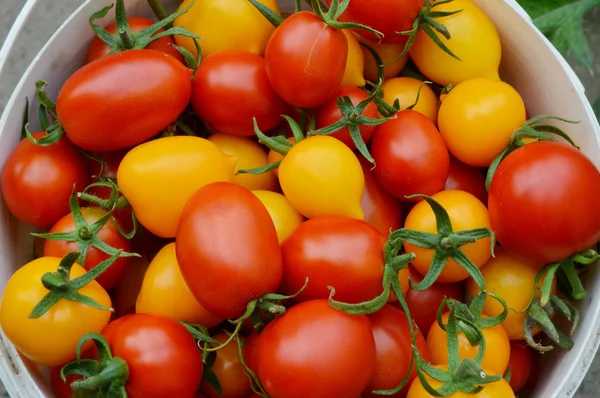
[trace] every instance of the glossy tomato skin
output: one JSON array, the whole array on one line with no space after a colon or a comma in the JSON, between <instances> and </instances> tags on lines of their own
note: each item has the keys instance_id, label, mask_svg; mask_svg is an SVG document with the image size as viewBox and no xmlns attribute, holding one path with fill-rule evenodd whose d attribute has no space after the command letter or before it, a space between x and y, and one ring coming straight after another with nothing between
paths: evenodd
<instances>
[{"instance_id":1,"label":"glossy tomato skin","mask_svg":"<svg viewBox=\"0 0 600 398\"><path fill-rule=\"evenodd\" d=\"M488 200L488 195L485 183L485 177L482 170L465 164L451 156L449 174L444 186L444 190L458 190L467 192L471 194L481 201L482 203L487 204Z\"/></svg>"},{"instance_id":2,"label":"glossy tomato skin","mask_svg":"<svg viewBox=\"0 0 600 398\"><path fill-rule=\"evenodd\" d=\"M203 369L202 356L191 334L176 320L163 316L144 314L135 314L120 318L110 323L102 332L110 346L113 356L122 358L128 363L129 375L125 386L129 396L138 398L187 397L194 397L200 385Z\"/></svg>"},{"instance_id":3,"label":"glossy tomato skin","mask_svg":"<svg viewBox=\"0 0 600 398\"><path fill-rule=\"evenodd\" d=\"M376 229L363 221L345 217L320 217L309 220L298 227L282 244L283 265L283 276L281 288L283 292L290 295L299 292L308 277L308 286L294 299L300 302L318 299L327 299L330 295L329 285L336 289L335 300L355 304L374 299L382 293L382 280L384 268L383 250L386 240Z\"/></svg>"},{"instance_id":4,"label":"glossy tomato skin","mask_svg":"<svg viewBox=\"0 0 600 398\"><path fill-rule=\"evenodd\" d=\"M27 224L39 227L49 227L69 212L69 198L73 190L73 185L79 191L84 189L88 180L88 174L85 162L82 156L68 140L64 138L55 144L45 147L33 144L27 139L23 139L15 148L6 161L1 174L1 184L3 200L10 211L16 218ZM42 132L33 134L34 138L39 139L47 134Z\"/></svg>"},{"instance_id":5,"label":"glossy tomato skin","mask_svg":"<svg viewBox=\"0 0 600 398\"><path fill-rule=\"evenodd\" d=\"M174 58L166 54L153 50L130 50L109 55L83 67L74 73L64 84L57 98L57 114L70 140L76 145L88 151L97 152L110 151L132 147L145 141L162 131L177 119L186 107L191 95L191 71Z\"/></svg>"},{"instance_id":6,"label":"glossy tomato skin","mask_svg":"<svg viewBox=\"0 0 600 398\"><path fill-rule=\"evenodd\" d=\"M220 383L223 390L221 396L207 383L202 384L202 391L210 398L247 398L252 392L252 388L248 376L246 376L244 368L239 358L237 342L234 342L217 351L216 360L212 368ZM216 340L222 343L226 342L229 336L223 333L212 337Z\"/></svg>"},{"instance_id":7,"label":"glossy tomato skin","mask_svg":"<svg viewBox=\"0 0 600 398\"><path fill-rule=\"evenodd\" d=\"M520 391L526 384L531 374L532 368L532 351L524 341L512 341L510 344L510 354L509 365L511 372L511 378L509 384L515 393Z\"/></svg>"},{"instance_id":8,"label":"glossy tomato skin","mask_svg":"<svg viewBox=\"0 0 600 398\"><path fill-rule=\"evenodd\" d=\"M162 52L172 56L181 62L184 61L183 56L171 45L175 43L171 36L167 36L159 39L150 44L145 48ZM97 36L95 36L90 45L87 55L87 63L90 63L109 54L110 50L109 46L105 43ZM155 22L150 19L142 17L128 17L127 22L132 32L135 33L152 26ZM112 23L104 28L109 34L116 34L116 23ZM157 34L165 31L162 29L157 32Z\"/></svg>"},{"instance_id":9,"label":"glossy tomato skin","mask_svg":"<svg viewBox=\"0 0 600 398\"><path fill-rule=\"evenodd\" d=\"M400 109L404 110L414 105L413 110L422 114L437 125L439 105L439 100L430 85L423 82L417 79L408 77L396 77L385 81L382 87L384 95L383 100L387 103L391 105L397 100L399 101Z\"/></svg>"},{"instance_id":10,"label":"glossy tomato skin","mask_svg":"<svg viewBox=\"0 0 600 398\"><path fill-rule=\"evenodd\" d=\"M365 315L353 316L333 309L326 300L315 300L302 303L293 307L285 314L268 325L259 338L253 362L260 380L269 395L274 398L302 398L306 397L319 398L357 398L366 387L374 371L376 363L376 349L370 322Z\"/></svg>"},{"instance_id":11,"label":"glossy tomato skin","mask_svg":"<svg viewBox=\"0 0 600 398\"><path fill-rule=\"evenodd\" d=\"M339 89L343 80L348 54L348 42L343 32L328 26L313 13L304 11L294 14L288 18L275 30L268 43L265 54L267 74L276 93L288 103L299 108L316 108L335 96Z\"/></svg>"},{"instance_id":12,"label":"glossy tomato skin","mask_svg":"<svg viewBox=\"0 0 600 398\"><path fill-rule=\"evenodd\" d=\"M280 97L275 93L267 76L265 61L261 56L246 51L224 51L212 55L203 60L194 76L191 103L201 119L214 129L222 133L243 136L254 136L253 118L256 118L260 131L268 131L278 126L283 119L279 115L288 113L288 107Z\"/></svg>"},{"instance_id":13,"label":"glossy tomato skin","mask_svg":"<svg viewBox=\"0 0 600 398\"><path fill-rule=\"evenodd\" d=\"M291 235L294 230L302 224L305 220L303 216L295 210L291 204L284 195L275 192L259 190L257 191L252 191L254 195L258 197L266 208L270 215L274 223L279 241L281 243Z\"/></svg>"},{"instance_id":14,"label":"glossy tomato skin","mask_svg":"<svg viewBox=\"0 0 600 398\"><path fill-rule=\"evenodd\" d=\"M386 190L398 199L407 200L406 196L418 194L432 195L442 190L449 173L449 154L443 139L433 123L420 113L410 110L406 110L398 113L395 118L377 127L376 131L371 144L371 153L376 163L375 172L378 180Z\"/></svg>"},{"instance_id":15,"label":"glossy tomato skin","mask_svg":"<svg viewBox=\"0 0 600 398\"><path fill-rule=\"evenodd\" d=\"M501 162L492 181L488 202L491 224L501 245L512 255L536 264L542 265L561 260L575 254L589 249L600 240L600 215L596 199L600 193L600 174L592 162L576 149L566 144L555 142L538 142L523 146L512 153Z\"/></svg>"},{"instance_id":16,"label":"glossy tomato skin","mask_svg":"<svg viewBox=\"0 0 600 398\"><path fill-rule=\"evenodd\" d=\"M282 256L274 224L267 210L258 198L250 191L231 183L212 183L198 190L189 200L182 214L176 240L177 258L185 281L200 304L213 315L230 319L240 317L249 302L266 294L276 292L280 284L282 275Z\"/></svg>"}]
</instances>

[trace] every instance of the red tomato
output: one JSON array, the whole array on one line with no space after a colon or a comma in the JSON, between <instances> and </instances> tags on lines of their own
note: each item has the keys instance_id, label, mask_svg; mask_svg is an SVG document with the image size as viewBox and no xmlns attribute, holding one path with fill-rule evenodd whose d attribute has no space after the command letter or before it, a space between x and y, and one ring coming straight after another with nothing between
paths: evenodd
<instances>
[{"instance_id":1,"label":"red tomato","mask_svg":"<svg viewBox=\"0 0 600 398\"><path fill-rule=\"evenodd\" d=\"M252 389L249 379L239 358L237 343L234 342L218 350L216 354L216 360L212 368L222 387L222 394L220 395L207 383L202 384L202 391L210 398L246 398L252 393ZM228 340L229 336L223 333L212 337L223 344Z\"/></svg>"},{"instance_id":2,"label":"red tomato","mask_svg":"<svg viewBox=\"0 0 600 398\"><path fill-rule=\"evenodd\" d=\"M39 227L49 227L69 212L69 198L75 185L78 191L84 189L88 180L88 173L83 157L67 139L63 138L58 143L45 147L33 144L27 139L23 139L15 148L9 156L2 170L1 179L1 184L3 199L11 213L18 219L24 223ZM32 134L37 140L47 134L43 132Z\"/></svg>"},{"instance_id":3,"label":"red tomato","mask_svg":"<svg viewBox=\"0 0 600 398\"><path fill-rule=\"evenodd\" d=\"M317 110L315 114L316 126L319 129L332 125L342 119L343 116L337 103L338 98L349 97L355 107L362 101L368 98L369 94L359 88L351 86L347 86L342 88L338 93L338 95L327 102ZM354 150L356 146L352 139L348 127L332 134L331 136L341 141ZM375 130L375 126L360 125L360 131L363 142L368 143L371 139ZM365 117L374 119L378 117L377 107L374 102L370 102L366 107L361 114Z\"/></svg>"},{"instance_id":4,"label":"red tomato","mask_svg":"<svg viewBox=\"0 0 600 398\"><path fill-rule=\"evenodd\" d=\"M280 284L282 275L282 258L278 240L273 222L267 210L258 198L250 191L236 184L219 182L207 185L199 190L189 199L180 219L176 240L177 258L185 281L196 298L206 310L218 317L232 319L241 316L249 302L266 294L276 292Z\"/></svg>"},{"instance_id":5,"label":"red tomato","mask_svg":"<svg viewBox=\"0 0 600 398\"><path fill-rule=\"evenodd\" d=\"M434 124L426 117L416 111L406 110L398 113L395 118L377 127L376 131L371 144L371 152L376 164L375 173L379 181L386 190L394 196L402 200L406 200L405 196L419 194L432 195L442 190L449 174L449 154L444 141Z\"/></svg>"},{"instance_id":6,"label":"red tomato","mask_svg":"<svg viewBox=\"0 0 600 398\"><path fill-rule=\"evenodd\" d=\"M488 203L491 225L500 243L507 252L518 258L542 265L558 261L591 248L600 240L600 213L597 202L600 192L600 174L592 162L574 147L562 143L545 141L528 144L516 150L501 162L491 183Z\"/></svg>"},{"instance_id":7,"label":"red tomato","mask_svg":"<svg viewBox=\"0 0 600 398\"><path fill-rule=\"evenodd\" d=\"M354 304L372 300L383 292L382 281L384 266L383 250L386 240L376 229L363 221L345 217L332 216L315 218L302 223L282 244L283 264L283 275L281 288L284 293L290 295L299 291L308 279L308 286L294 299L298 302L317 299L327 299L330 295L329 285L336 289L335 300Z\"/></svg>"},{"instance_id":8,"label":"red tomato","mask_svg":"<svg viewBox=\"0 0 600 398\"><path fill-rule=\"evenodd\" d=\"M417 376L415 363L410 369L412 354L412 343L409 324L403 312L391 305L386 305L378 312L369 316L376 345L377 361L375 371L367 387L361 396L365 398L382 397L371 391L395 389L410 371L411 375L408 382L401 391L388 397L405 397L412 380ZM425 361L429 362L429 351L427 343L421 332L417 330L417 338L416 342L419 352Z\"/></svg>"},{"instance_id":9,"label":"red tomato","mask_svg":"<svg viewBox=\"0 0 600 398\"><path fill-rule=\"evenodd\" d=\"M245 339L245 344L243 348L243 354L244 360L246 364L251 370L255 371L254 362L254 358L256 354L256 349L258 346L258 342L261 335L257 333L253 332Z\"/></svg>"},{"instance_id":10,"label":"red tomato","mask_svg":"<svg viewBox=\"0 0 600 398\"><path fill-rule=\"evenodd\" d=\"M280 115L288 113L288 107L272 88L266 73L265 60L261 57L253 53L241 51L223 51L207 57L200 65L194 76L192 95L192 104L201 119L217 131L228 134L246 136L255 136L253 118L256 118L260 131L268 131L279 125L282 119Z\"/></svg>"},{"instance_id":11,"label":"red tomato","mask_svg":"<svg viewBox=\"0 0 600 398\"><path fill-rule=\"evenodd\" d=\"M532 369L532 354L527 344L523 341L511 341L510 346L510 354L509 365L511 372L510 386L515 393L520 391L524 387L528 380Z\"/></svg>"},{"instance_id":12,"label":"red tomato","mask_svg":"<svg viewBox=\"0 0 600 398\"><path fill-rule=\"evenodd\" d=\"M172 56L182 62L183 62L183 56L171 45L175 44L174 40L169 36L158 39L144 48L151 49L165 53ZM95 36L90 45L87 56L87 63L92 62L109 54L110 50L109 46L97 36ZM153 25L155 22L150 19L142 17L128 17L127 22L132 32L135 33L140 31ZM104 28L109 34L116 34L116 23L112 23ZM165 31L162 29L157 32L157 34Z\"/></svg>"},{"instance_id":13,"label":"red tomato","mask_svg":"<svg viewBox=\"0 0 600 398\"><path fill-rule=\"evenodd\" d=\"M485 184L485 176L481 169L470 166L463 163L451 156L450 159L450 166L448 178L445 183L444 190L458 190L470 193L479 199L482 203L487 204L488 196Z\"/></svg>"},{"instance_id":14,"label":"red tomato","mask_svg":"<svg viewBox=\"0 0 600 398\"><path fill-rule=\"evenodd\" d=\"M374 166L365 159L361 157L361 163L365 179L365 188L361 204L364 214L364 221L370 224L374 227L385 237L389 236L390 232L401 228L403 219L401 203L387 192L379 183L375 175L371 170Z\"/></svg>"},{"instance_id":15,"label":"red tomato","mask_svg":"<svg viewBox=\"0 0 600 398\"><path fill-rule=\"evenodd\" d=\"M302 303L293 307L285 314L268 325L262 333L257 346L254 361L258 376L267 393L273 398L355 398L360 395L370 380L376 365L376 348L370 323L366 315L354 316L332 309L327 300L316 300Z\"/></svg>"},{"instance_id":16,"label":"red tomato","mask_svg":"<svg viewBox=\"0 0 600 398\"><path fill-rule=\"evenodd\" d=\"M129 370L129 376L125 386L129 397L159 398L168 397L176 397L181 398L194 397L200 385L203 369L202 356L191 334L177 321L167 317L145 314L127 315L108 324L102 333L109 343L113 356L121 358L127 362Z\"/></svg>"},{"instance_id":17,"label":"red tomato","mask_svg":"<svg viewBox=\"0 0 600 398\"><path fill-rule=\"evenodd\" d=\"M56 396L56 398L73 398L73 392L70 384L74 381L82 379L82 376L71 374L66 376L66 382L63 381L60 375L61 370L62 366L50 368L50 383L52 390Z\"/></svg>"},{"instance_id":18,"label":"red tomato","mask_svg":"<svg viewBox=\"0 0 600 398\"><path fill-rule=\"evenodd\" d=\"M319 106L334 97L340 88L344 76L348 50L348 44L345 34L340 30L329 27L313 13L304 11L294 14L285 20L275 31L268 42L265 55L267 74L276 92L288 103L299 108L314 108Z\"/></svg>"},{"instance_id":19,"label":"red tomato","mask_svg":"<svg viewBox=\"0 0 600 398\"><path fill-rule=\"evenodd\" d=\"M191 96L191 71L174 58L163 53L153 50L130 50L109 55L83 67L74 73L64 84L57 98L57 114L68 136L74 144L88 151L97 152L111 151L132 147L145 141L162 131L175 121L185 109Z\"/></svg>"}]
</instances>

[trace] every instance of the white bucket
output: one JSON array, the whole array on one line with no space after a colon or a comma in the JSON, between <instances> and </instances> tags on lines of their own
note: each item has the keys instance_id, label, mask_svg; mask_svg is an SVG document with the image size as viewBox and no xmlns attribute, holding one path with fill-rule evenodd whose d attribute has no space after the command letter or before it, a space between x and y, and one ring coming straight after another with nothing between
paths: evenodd
<instances>
[{"instance_id":1,"label":"white bucket","mask_svg":"<svg viewBox=\"0 0 600 398\"><path fill-rule=\"evenodd\" d=\"M500 75L521 93L531 115L550 114L582 122L577 125L568 127L568 132L587 156L600 168L600 129L580 82L565 60L532 24L530 19L514 0L474 0L494 22L500 33L503 43L503 60ZM34 99L34 82L41 79L49 81L48 94L53 98L67 77L83 64L87 47L94 35L88 24L88 16L113 2L109 0L87 0L61 27L50 39L31 64L12 95L0 120L0 168L19 140L25 98ZM573 396L592 361L600 342L600 276L593 267L587 278L588 299L578 303L582 318L580 326L574 337L575 347L569 351L557 350L545 355L543 375L533 397L545 398ZM38 368L22 359L9 341L0 332L0 376L11 397L36 398L52 395L43 375ZM0 292L2 292L10 275L30 258L32 251L32 240L28 234L28 229L15 220L4 206L0 197L0 251L3 261L0 267ZM27 18L40 0L29 0L16 21L0 53L0 72L8 54ZM145 0L127 0L126 4L128 15L152 15ZM295 2L279 0L280 5L289 12ZM175 7L179 0L164 0L165 6ZM30 108L30 120L37 120L35 107ZM112 22L113 13L109 13L104 23Z\"/></svg>"}]
</instances>

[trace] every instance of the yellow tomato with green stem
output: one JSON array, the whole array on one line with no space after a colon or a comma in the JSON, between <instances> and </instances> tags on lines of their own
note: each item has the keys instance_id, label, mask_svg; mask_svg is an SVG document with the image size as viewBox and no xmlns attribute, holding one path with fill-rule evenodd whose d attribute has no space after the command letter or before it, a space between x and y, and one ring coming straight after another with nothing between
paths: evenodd
<instances>
[{"instance_id":1,"label":"yellow tomato with green stem","mask_svg":"<svg viewBox=\"0 0 600 398\"><path fill-rule=\"evenodd\" d=\"M413 110L422 114L437 125L439 101L430 85L416 79L408 77L399 77L386 80L382 87L384 95L383 100L387 103L391 105L398 99L400 106L400 110L404 110L414 105Z\"/></svg>"},{"instance_id":2,"label":"yellow tomato with green stem","mask_svg":"<svg viewBox=\"0 0 600 398\"><path fill-rule=\"evenodd\" d=\"M404 50L405 44L388 44L373 42L363 38L364 37L359 37L359 41L367 45L377 52L382 62L384 69L384 78L386 79L398 76L405 66L408 61L408 54L400 58L400 56ZM374 57L369 50L363 47L364 61L365 59L364 75L366 79L374 83L378 81L378 67Z\"/></svg>"},{"instance_id":3,"label":"yellow tomato with green stem","mask_svg":"<svg viewBox=\"0 0 600 398\"><path fill-rule=\"evenodd\" d=\"M263 204L266 208L274 223L279 242L281 243L299 226L305 221L304 217L297 211L294 208L284 195L275 192L260 190L256 190L251 192L253 192Z\"/></svg>"}]
</instances>

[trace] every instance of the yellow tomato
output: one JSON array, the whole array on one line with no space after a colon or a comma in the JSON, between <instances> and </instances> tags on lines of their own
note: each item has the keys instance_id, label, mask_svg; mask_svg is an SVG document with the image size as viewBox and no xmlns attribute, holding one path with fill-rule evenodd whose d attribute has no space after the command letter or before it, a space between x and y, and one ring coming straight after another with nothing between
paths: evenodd
<instances>
[{"instance_id":1,"label":"yellow tomato","mask_svg":"<svg viewBox=\"0 0 600 398\"><path fill-rule=\"evenodd\" d=\"M53 257L41 257L21 267L10 278L3 293L0 311L0 323L4 332L8 338L23 355L39 365L46 366L56 366L64 364L76 359L76 348L82 336L91 332L100 332L109 322L112 312L97 309L81 303L62 299L54 305L43 315L36 319L29 318L30 313L49 291L43 285L41 281L43 274L56 272L61 259ZM77 291L81 294L91 298L105 307L111 307L111 299L105 290L94 280ZM70 274L70 280L86 274L85 269L77 264L73 264Z\"/></svg>"},{"instance_id":2,"label":"yellow tomato","mask_svg":"<svg viewBox=\"0 0 600 398\"><path fill-rule=\"evenodd\" d=\"M270 215L274 223L278 238L280 243L284 241L296 228L304 222L304 217L294 209L294 208L284 195L274 192L257 190L253 192L260 200L266 208Z\"/></svg>"},{"instance_id":3,"label":"yellow tomato","mask_svg":"<svg viewBox=\"0 0 600 398\"><path fill-rule=\"evenodd\" d=\"M217 133L210 136L208 140L215 144L226 154L237 158L238 162L235 171L252 169L260 167L268 164L267 153L260 144L250 138ZM272 172L268 172L260 175L239 174L234 177L233 182L250 190L261 190L276 191L279 189L276 175Z\"/></svg>"},{"instance_id":4,"label":"yellow tomato","mask_svg":"<svg viewBox=\"0 0 600 398\"><path fill-rule=\"evenodd\" d=\"M279 180L283 191L286 197L298 212L308 218L339 215L359 219L364 218L361 202L364 190L364 177L361 165L355 154L342 142L329 136L312 136L294 145L283 159L279 168Z\"/></svg>"},{"instance_id":5,"label":"yellow tomato","mask_svg":"<svg viewBox=\"0 0 600 398\"><path fill-rule=\"evenodd\" d=\"M131 205L140 223L151 232L160 237L167 238L175 238L180 216L187 201L199 188L210 183L219 181L232 182L237 158L226 155L214 144L202 138L189 136L173 136L150 141L133 148L123 159L118 170L117 177L120 189Z\"/></svg>"},{"instance_id":6,"label":"yellow tomato","mask_svg":"<svg viewBox=\"0 0 600 398\"><path fill-rule=\"evenodd\" d=\"M452 226L454 232L480 228L491 228L488 211L486 207L474 196L466 192L454 190L441 191L432 197L448 212ZM431 233L437 233L437 226L435 216L433 211L427 202L421 201L412 208L405 221L405 228L413 230ZM490 238L485 238L463 246L460 248L479 269L491 258ZM434 249L424 249L406 242L405 247L406 252L413 252L417 256L411 263L419 273L425 276L429 270L434 254ZM454 260L449 258L443 270L438 279L439 282L452 283L461 281L469 277L468 272Z\"/></svg>"},{"instance_id":7,"label":"yellow tomato","mask_svg":"<svg viewBox=\"0 0 600 398\"><path fill-rule=\"evenodd\" d=\"M161 249L152 261L145 275L136 303L136 313L142 313L162 315L190 323L199 324L208 328L218 325L223 319L214 316L201 306L194 297L184 280L177 261L175 243L170 243Z\"/></svg>"},{"instance_id":8,"label":"yellow tomato","mask_svg":"<svg viewBox=\"0 0 600 398\"><path fill-rule=\"evenodd\" d=\"M408 60L408 55L398 59L398 58L403 52L405 45L403 44L384 44L370 41L359 36L359 40L369 46L377 52L381 58L384 68L384 75L385 79L396 77L402 70L405 66ZM365 62L364 75L366 79L372 82L376 82L378 77L378 69L374 58L371 53L366 48L362 48ZM397 60L389 65L387 64L395 60Z\"/></svg>"},{"instance_id":9,"label":"yellow tomato","mask_svg":"<svg viewBox=\"0 0 600 398\"><path fill-rule=\"evenodd\" d=\"M447 17L435 18L436 21L446 26L451 35L450 41L438 34L439 39L461 60L454 59L431 40L424 31L420 31L409 53L419 70L431 80L444 86L448 84L456 85L466 80L477 77L486 77L499 80L498 72L502 52L500 38L495 26L479 7L470 0L455 0L445 4L441 4L435 7L435 11L448 11L463 10L458 13Z\"/></svg>"},{"instance_id":10,"label":"yellow tomato","mask_svg":"<svg viewBox=\"0 0 600 398\"><path fill-rule=\"evenodd\" d=\"M404 110L415 103L420 89L419 99L413 110L422 114L432 121L435 124L437 124L438 112L438 99L430 86L417 79L406 77L398 77L387 80L383 85L384 99L388 104L392 105L395 100L399 100L401 110Z\"/></svg>"},{"instance_id":11,"label":"yellow tomato","mask_svg":"<svg viewBox=\"0 0 600 398\"><path fill-rule=\"evenodd\" d=\"M202 38L199 42L204 57L216 52L228 50L235 50L248 51L260 55L264 54L267 43L275 28L248 0L197 0L188 12L177 18L174 22L174 27L182 27ZM194 54L198 54L192 38L176 35L175 40L178 45L182 46ZM262 4L279 14L279 10L276 0L257 0ZM184 0L180 5L179 10L189 6L192 0Z\"/></svg>"},{"instance_id":12,"label":"yellow tomato","mask_svg":"<svg viewBox=\"0 0 600 398\"><path fill-rule=\"evenodd\" d=\"M447 144L449 151L457 158L467 164L477 167L487 167L504 149L509 144L512 133L526 122L526 111L524 101L516 90L508 84L504 82L487 78L475 78L466 81L453 88L442 102L439 113L439 129Z\"/></svg>"},{"instance_id":13,"label":"yellow tomato","mask_svg":"<svg viewBox=\"0 0 600 398\"><path fill-rule=\"evenodd\" d=\"M346 64L346 68L342 84L342 86L348 86L363 87L366 83L364 76L365 60L361 45L351 30L345 29L343 31L347 38L348 44L348 56Z\"/></svg>"},{"instance_id":14,"label":"yellow tomato","mask_svg":"<svg viewBox=\"0 0 600 398\"><path fill-rule=\"evenodd\" d=\"M283 159L283 156L279 153L275 151L271 150L268 153L268 162L269 164L284 160ZM296 141L294 137L290 137L286 139L293 145L297 142ZM276 177L278 177L278 168L273 171Z\"/></svg>"}]
</instances>

